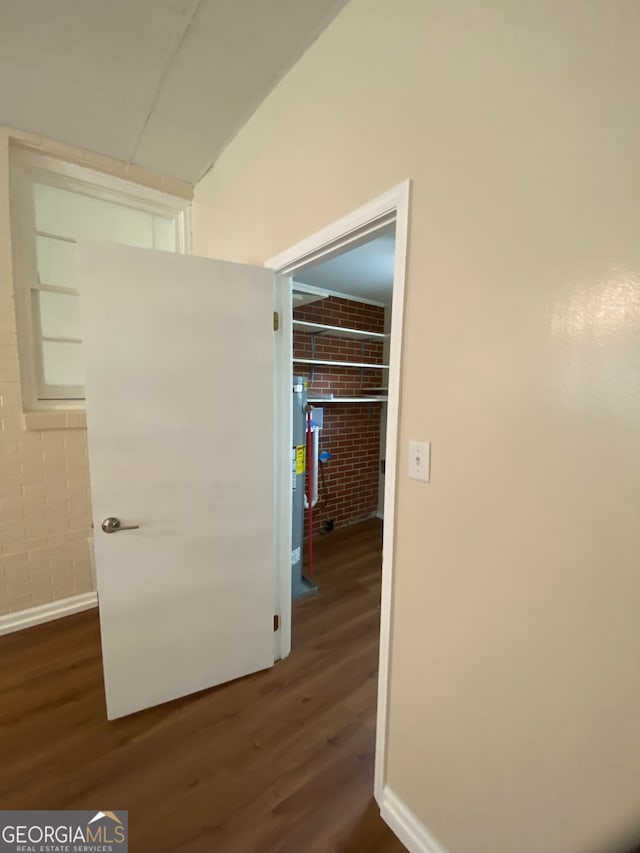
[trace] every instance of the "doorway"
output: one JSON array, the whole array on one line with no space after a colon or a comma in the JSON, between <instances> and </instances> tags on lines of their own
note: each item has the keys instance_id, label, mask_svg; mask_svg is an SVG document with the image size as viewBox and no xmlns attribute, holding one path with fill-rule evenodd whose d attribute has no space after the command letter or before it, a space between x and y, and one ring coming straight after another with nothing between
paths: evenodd
<instances>
[{"instance_id":1,"label":"doorway","mask_svg":"<svg viewBox=\"0 0 640 853\"><path fill-rule=\"evenodd\" d=\"M326 409L350 405L377 407L379 468L376 511L384 517L384 534L382 548L382 579L375 777L374 794L380 798L385 776L385 756L389 647L395 515L396 462L398 438L399 395L404 299L405 269L408 233L409 182L407 181L265 263L278 274L291 279L291 287L281 290L276 302L282 320L282 338L276 348L277 384L280 388L276 430L279 443L277 455L280 460L291 460L292 436L291 376L301 367L309 373L312 404ZM318 361L339 361L343 359L320 359L318 349L306 359L294 349L294 321L301 332L301 323L313 323L313 318L304 320L300 311L305 294L310 300L307 305L329 306L339 300L382 309L382 326L362 326L365 331L376 330L382 337L376 340L377 350L364 355L362 363L370 362L371 366L355 368L360 373L358 389L345 380L342 394L332 392L328 378L313 382L320 367L336 370L335 365L318 365ZM390 240L392 234L393 262L390 294L384 299L371 299L356 292L318 286L317 272L326 275L333 262L338 266L351 253L376 241ZM292 517L290 496L291 486L291 467L281 463L277 479L276 557L279 568L278 599L282 629L276 639L277 657L286 658L291 650L291 569ZM327 526L332 519L330 502L319 522ZM337 396L366 398L376 396L376 400L338 401ZM349 326L349 321L322 324L317 316L316 325ZM357 334L346 346L359 343ZM369 309L361 308L362 315Z\"/></svg>"}]
</instances>

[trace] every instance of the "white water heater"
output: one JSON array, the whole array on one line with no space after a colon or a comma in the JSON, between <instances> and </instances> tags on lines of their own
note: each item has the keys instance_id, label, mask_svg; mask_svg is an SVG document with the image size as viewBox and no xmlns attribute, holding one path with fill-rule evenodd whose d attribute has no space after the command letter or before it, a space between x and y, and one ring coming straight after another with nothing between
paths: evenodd
<instances>
[{"instance_id":1,"label":"white water heater","mask_svg":"<svg viewBox=\"0 0 640 853\"><path fill-rule=\"evenodd\" d=\"M312 422L311 459L307 460L308 432L307 378L293 376L292 429L293 442L291 454L292 514L292 542L291 559L292 581L292 595L294 599L317 591L317 585L304 575L304 514L309 505L309 499L314 507L318 500L318 463L319 435L323 421L323 409L311 408ZM305 493L308 466L307 461L311 461L311 477L310 495Z\"/></svg>"}]
</instances>

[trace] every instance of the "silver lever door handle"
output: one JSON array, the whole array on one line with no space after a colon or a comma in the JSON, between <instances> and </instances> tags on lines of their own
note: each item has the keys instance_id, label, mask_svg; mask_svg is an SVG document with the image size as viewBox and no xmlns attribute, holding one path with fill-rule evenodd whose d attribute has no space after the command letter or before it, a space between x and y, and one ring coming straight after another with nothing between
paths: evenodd
<instances>
[{"instance_id":1,"label":"silver lever door handle","mask_svg":"<svg viewBox=\"0 0 640 853\"><path fill-rule=\"evenodd\" d=\"M135 525L123 526L119 518L113 517L107 517L102 523L101 527L104 533L109 534L125 530L139 529L139 525Z\"/></svg>"}]
</instances>

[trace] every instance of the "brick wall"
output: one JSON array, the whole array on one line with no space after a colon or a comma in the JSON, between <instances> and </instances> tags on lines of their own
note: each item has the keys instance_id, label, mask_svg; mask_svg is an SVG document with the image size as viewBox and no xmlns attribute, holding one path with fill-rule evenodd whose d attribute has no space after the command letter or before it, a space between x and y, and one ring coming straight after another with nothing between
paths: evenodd
<instances>
[{"instance_id":1,"label":"brick wall","mask_svg":"<svg viewBox=\"0 0 640 853\"><path fill-rule=\"evenodd\" d=\"M334 520L335 529L368 518L376 513L378 505L380 430L381 403L353 403L323 402L315 404L324 408L324 426L320 438L320 449L331 452L331 459L320 467L320 500L314 511L314 531L318 534L323 532L328 521ZM330 296L324 300L294 310L294 319L345 327L366 329L375 332L384 332L384 309ZM313 381L310 367L298 364L293 367L296 375L306 376L310 382L310 394L332 392L337 396L361 396L371 389L386 386L388 371L352 368L315 367ZM368 342L363 345L358 341L318 334L316 338L315 358L370 363L382 363L383 344ZM312 358L311 333L294 331L293 340L294 357Z\"/></svg>"}]
</instances>

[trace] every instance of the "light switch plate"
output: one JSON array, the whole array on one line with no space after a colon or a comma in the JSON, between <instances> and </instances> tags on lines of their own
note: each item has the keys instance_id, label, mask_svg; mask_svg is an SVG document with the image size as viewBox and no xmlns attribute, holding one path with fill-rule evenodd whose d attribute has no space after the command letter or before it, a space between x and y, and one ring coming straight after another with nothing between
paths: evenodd
<instances>
[{"instance_id":1,"label":"light switch plate","mask_svg":"<svg viewBox=\"0 0 640 853\"><path fill-rule=\"evenodd\" d=\"M409 478L424 482L430 482L430 442L409 441Z\"/></svg>"}]
</instances>

